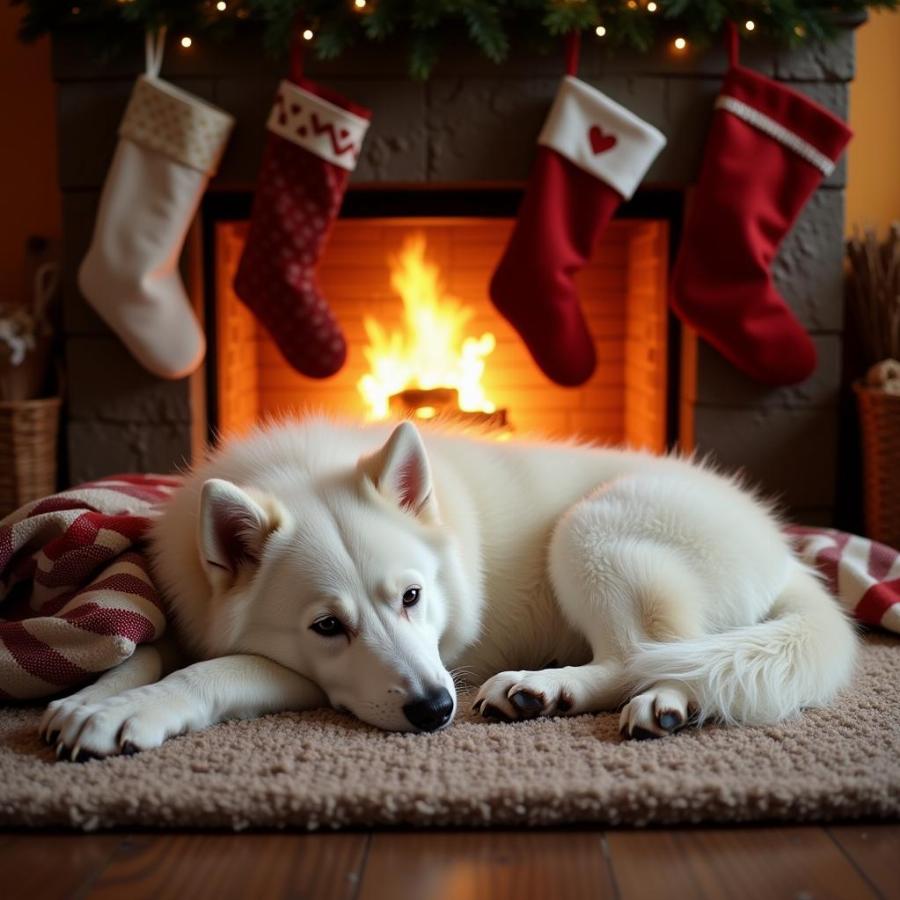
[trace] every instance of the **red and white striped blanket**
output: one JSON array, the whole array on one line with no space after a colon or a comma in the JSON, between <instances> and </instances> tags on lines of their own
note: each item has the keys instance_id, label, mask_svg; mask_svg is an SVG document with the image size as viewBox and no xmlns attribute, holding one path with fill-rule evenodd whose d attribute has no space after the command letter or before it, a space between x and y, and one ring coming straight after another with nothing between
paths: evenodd
<instances>
[{"instance_id":1,"label":"red and white striped blanket","mask_svg":"<svg viewBox=\"0 0 900 900\"><path fill-rule=\"evenodd\" d=\"M0 699L34 699L73 689L128 658L138 644L153 641L163 633L166 624L163 604L149 574L149 567L142 542L156 509L180 483L176 477L127 474L92 482L30 504L0 521ZM863 538L828 529L793 527L788 530L801 557L820 571L833 591L860 622L900 632L900 553Z\"/></svg>"},{"instance_id":2,"label":"red and white striped blanket","mask_svg":"<svg viewBox=\"0 0 900 900\"><path fill-rule=\"evenodd\" d=\"M178 478L152 475L128 475L101 479L26 505L0 523L0 698L20 699L44 697L77 687L128 658L138 644L154 640L164 632L166 622L162 603L150 576L148 562L141 543L157 507L180 483Z\"/></svg>"}]
</instances>

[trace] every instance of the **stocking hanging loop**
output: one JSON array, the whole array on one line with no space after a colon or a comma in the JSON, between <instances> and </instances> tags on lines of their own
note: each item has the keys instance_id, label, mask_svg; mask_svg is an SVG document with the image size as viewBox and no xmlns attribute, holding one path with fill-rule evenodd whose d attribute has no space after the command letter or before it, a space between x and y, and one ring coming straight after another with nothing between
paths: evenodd
<instances>
[{"instance_id":1,"label":"stocking hanging loop","mask_svg":"<svg viewBox=\"0 0 900 900\"><path fill-rule=\"evenodd\" d=\"M161 70L164 52L166 31L166 26L161 26L154 31L147 30L145 37L145 70L147 77L158 78Z\"/></svg>"},{"instance_id":2,"label":"stocking hanging loop","mask_svg":"<svg viewBox=\"0 0 900 900\"><path fill-rule=\"evenodd\" d=\"M301 83L303 76L303 41L304 23L299 15L295 20L294 27L294 31L291 43L290 70L290 80L297 84Z\"/></svg>"},{"instance_id":3,"label":"stocking hanging loop","mask_svg":"<svg viewBox=\"0 0 900 900\"><path fill-rule=\"evenodd\" d=\"M726 30L725 34L730 68L736 68L739 64L739 36L737 27L734 22L730 20L726 22Z\"/></svg>"},{"instance_id":4,"label":"stocking hanging loop","mask_svg":"<svg viewBox=\"0 0 900 900\"><path fill-rule=\"evenodd\" d=\"M565 52L566 54L566 74L569 76L576 76L578 72L580 52L581 36L579 30L574 30L567 35Z\"/></svg>"}]
</instances>

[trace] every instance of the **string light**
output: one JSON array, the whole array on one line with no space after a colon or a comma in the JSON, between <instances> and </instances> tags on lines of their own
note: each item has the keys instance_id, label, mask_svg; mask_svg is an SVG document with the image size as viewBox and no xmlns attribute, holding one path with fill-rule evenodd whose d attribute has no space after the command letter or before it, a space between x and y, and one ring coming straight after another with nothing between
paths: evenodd
<instances>
[{"instance_id":1,"label":"string light","mask_svg":"<svg viewBox=\"0 0 900 900\"><path fill-rule=\"evenodd\" d=\"M216 9L220 12L224 12L227 8L227 3L223 0L219 0L216 4Z\"/></svg>"},{"instance_id":2,"label":"string light","mask_svg":"<svg viewBox=\"0 0 900 900\"><path fill-rule=\"evenodd\" d=\"M180 43L183 48L187 49L191 47L193 42L191 36L184 36L180 39Z\"/></svg>"},{"instance_id":3,"label":"string light","mask_svg":"<svg viewBox=\"0 0 900 900\"><path fill-rule=\"evenodd\" d=\"M354 7L358 10L363 10L367 4L367 0L354 0Z\"/></svg>"},{"instance_id":4,"label":"string light","mask_svg":"<svg viewBox=\"0 0 900 900\"><path fill-rule=\"evenodd\" d=\"M638 6L637 0L628 0L627 5L628 8L633 10L637 8Z\"/></svg>"},{"instance_id":5,"label":"string light","mask_svg":"<svg viewBox=\"0 0 900 900\"><path fill-rule=\"evenodd\" d=\"M79 15L81 11L79 6L73 6L71 9L71 13L74 17L75 16Z\"/></svg>"},{"instance_id":6,"label":"string light","mask_svg":"<svg viewBox=\"0 0 900 900\"><path fill-rule=\"evenodd\" d=\"M607 31L606 27L602 25L598 25L595 29L595 33L598 37L602 38L606 35Z\"/></svg>"},{"instance_id":7,"label":"string light","mask_svg":"<svg viewBox=\"0 0 900 900\"><path fill-rule=\"evenodd\" d=\"M314 34L311 29L307 28L302 32L302 36L304 40L309 41L313 40Z\"/></svg>"},{"instance_id":8,"label":"string light","mask_svg":"<svg viewBox=\"0 0 900 900\"><path fill-rule=\"evenodd\" d=\"M673 44L674 48L678 51L682 51L686 49L687 45L687 40L683 37L678 37L674 39Z\"/></svg>"},{"instance_id":9,"label":"string light","mask_svg":"<svg viewBox=\"0 0 900 900\"><path fill-rule=\"evenodd\" d=\"M755 22L752 20L747 20L744 24L745 29L749 32L755 31L756 26Z\"/></svg>"},{"instance_id":10,"label":"string light","mask_svg":"<svg viewBox=\"0 0 900 900\"><path fill-rule=\"evenodd\" d=\"M805 37L806 33L806 28L801 24L799 24L794 27L794 32L797 36L801 38Z\"/></svg>"},{"instance_id":11,"label":"string light","mask_svg":"<svg viewBox=\"0 0 900 900\"><path fill-rule=\"evenodd\" d=\"M651 13L655 13L657 11L658 7L657 3L650 0L646 6L647 11Z\"/></svg>"}]
</instances>

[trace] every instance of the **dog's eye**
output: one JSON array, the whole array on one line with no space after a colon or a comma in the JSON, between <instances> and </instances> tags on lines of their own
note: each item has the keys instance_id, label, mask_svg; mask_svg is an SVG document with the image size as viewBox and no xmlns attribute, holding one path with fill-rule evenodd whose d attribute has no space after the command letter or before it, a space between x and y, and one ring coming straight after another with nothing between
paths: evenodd
<instances>
[{"instance_id":1,"label":"dog's eye","mask_svg":"<svg viewBox=\"0 0 900 900\"><path fill-rule=\"evenodd\" d=\"M415 605L419 601L421 588L413 586L407 589L403 595L402 600L403 606L408 608Z\"/></svg>"},{"instance_id":2,"label":"dog's eye","mask_svg":"<svg viewBox=\"0 0 900 900\"><path fill-rule=\"evenodd\" d=\"M333 616L328 616L315 621L310 627L314 632L322 636L329 637L337 636L345 634L345 629L340 620Z\"/></svg>"}]
</instances>

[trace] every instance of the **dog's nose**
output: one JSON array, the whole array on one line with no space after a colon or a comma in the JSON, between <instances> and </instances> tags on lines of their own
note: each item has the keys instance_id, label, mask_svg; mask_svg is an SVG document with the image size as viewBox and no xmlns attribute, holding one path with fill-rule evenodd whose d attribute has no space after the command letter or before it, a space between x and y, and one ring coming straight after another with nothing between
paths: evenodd
<instances>
[{"instance_id":1,"label":"dog's nose","mask_svg":"<svg viewBox=\"0 0 900 900\"><path fill-rule=\"evenodd\" d=\"M403 712L411 724L422 731L432 731L436 730L449 721L454 709L454 700L446 688L441 688L407 704L403 708Z\"/></svg>"}]
</instances>

